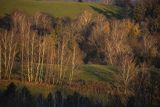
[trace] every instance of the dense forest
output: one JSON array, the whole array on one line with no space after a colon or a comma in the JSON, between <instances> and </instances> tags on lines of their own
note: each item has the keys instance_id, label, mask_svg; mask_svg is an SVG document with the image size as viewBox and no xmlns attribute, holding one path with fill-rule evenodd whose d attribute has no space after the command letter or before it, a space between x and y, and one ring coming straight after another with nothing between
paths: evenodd
<instances>
[{"instance_id":1,"label":"dense forest","mask_svg":"<svg viewBox=\"0 0 160 107\"><path fill-rule=\"evenodd\" d=\"M156 107L160 106L160 42L160 0L142 0L138 1L133 5L130 0L117 0L116 5L124 9L124 13L119 16L110 17L103 11L94 8L100 14L94 14L86 10L74 19L67 17L57 18L43 12L38 12L32 16L22 10L15 10L7 16L0 17L0 79L1 81L5 80L10 81L14 80L22 82L27 82L35 84L41 84L52 85L58 87L68 86L74 90L76 94L65 96L59 91L49 94L47 98L41 95L35 96L31 95L27 88L18 89L12 82L5 91L0 92L0 106L7 107L13 106L14 107L87 107ZM105 83L96 83L88 81L80 80L75 81L74 79L80 67L86 64L110 65L115 72L112 76L112 81ZM82 90L88 90L87 93L99 94L100 93L105 94L109 101L96 101L77 93L83 93ZM96 89L96 91L91 91L92 89ZM104 104L100 102L105 102Z\"/></svg>"}]
</instances>

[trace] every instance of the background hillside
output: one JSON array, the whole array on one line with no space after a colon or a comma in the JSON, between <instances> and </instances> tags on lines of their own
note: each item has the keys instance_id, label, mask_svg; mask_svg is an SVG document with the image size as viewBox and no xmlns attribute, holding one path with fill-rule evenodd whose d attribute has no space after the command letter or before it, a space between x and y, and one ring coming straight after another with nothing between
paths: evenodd
<instances>
[{"instance_id":1,"label":"background hillside","mask_svg":"<svg viewBox=\"0 0 160 107\"><path fill-rule=\"evenodd\" d=\"M33 0L0 0L0 15L3 16L10 13L15 10L23 10L32 15L36 13L37 12L42 12L46 13L55 17L66 17L75 18L79 15L85 10L87 10L95 14L98 13L106 13L106 15L111 16L120 16L122 11L123 10L119 7L115 6L108 6L101 4L91 3L87 3L71 2L67 2L60 0L49 1Z\"/></svg>"}]
</instances>

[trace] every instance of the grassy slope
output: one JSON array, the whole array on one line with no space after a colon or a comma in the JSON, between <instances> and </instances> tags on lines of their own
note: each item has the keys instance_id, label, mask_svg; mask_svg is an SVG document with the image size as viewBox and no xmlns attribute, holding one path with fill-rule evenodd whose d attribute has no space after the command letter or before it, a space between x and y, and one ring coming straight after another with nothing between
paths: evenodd
<instances>
[{"instance_id":1,"label":"grassy slope","mask_svg":"<svg viewBox=\"0 0 160 107\"><path fill-rule=\"evenodd\" d=\"M93 64L87 64L89 65L85 65L81 66L79 71L77 72L75 77L77 77L73 79L76 80L77 80L81 79L80 80L88 81L101 82L99 81L104 82L108 82L112 80L112 75L114 72L113 68L110 66L99 65ZM12 82L14 82L20 89L23 86L29 87L28 88L31 92L33 94L43 93L44 96L45 94L45 96L54 89L52 86L48 86L43 84L39 85L38 84L36 85L33 83L22 83L18 81L13 80ZM2 90L6 89L8 85L11 81L7 81L3 80L5 81L0 81L0 90Z\"/></svg>"},{"instance_id":2,"label":"grassy slope","mask_svg":"<svg viewBox=\"0 0 160 107\"><path fill-rule=\"evenodd\" d=\"M11 13L12 11L17 9L26 11L28 13L32 15L37 12L44 12L56 17L69 17L74 18L78 16L79 14L85 10L88 10L94 13L97 13L101 12L106 14L104 15L111 16L119 16L121 14L122 10L121 8L114 6L106 6L99 4L92 3L88 3L70 2L65 2L61 0L59 1L50 1L34 0L0 0L0 16Z\"/></svg>"},{"instance_id":3,"label":"grassy slope","mask_svg":"<svg viewBox=\"0 0 160 107\"><path fill-rule=\"evenodd\" d=\"M79 79L87 81L94 81L98 82L99 81L106 82L110 82L112 80L112 76L113 76L115 70L112 68L114 67L102 65L91 64L87 64L89 65L83 65L80 70L81 71L78 71L76 78L77 79Z\"/></svg>"}]
</instances>

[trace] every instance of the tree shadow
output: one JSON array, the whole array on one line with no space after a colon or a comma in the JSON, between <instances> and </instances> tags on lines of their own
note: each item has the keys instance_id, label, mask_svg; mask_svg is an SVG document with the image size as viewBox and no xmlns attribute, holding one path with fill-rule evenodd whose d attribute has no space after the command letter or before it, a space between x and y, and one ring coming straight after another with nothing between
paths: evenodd
<instances>
[{"instance_id":1,"label":"tree shadow","mask_svg":"<svg viewBox=\"0 0 160 107\"><path fill-rule=\"evenodd\" d=\"M111 73L109 72L102 72L98 71L96 67L92 67L94 68L88 68L90 69L86 68L85 71L86 72L90 75L95 77L96 78L101 81L110 82L111 82L111 79L109 78L105 78L109 75L111 75Z\"/></svg>"},{"instance_id":2,"label":"tree shadow","mask_svg":"<svg viewBox=\"0 0 160 107\"><path fill-rule=\"evenodd\" d=\"M121 10L119 10L116 12L110 10L105 8L100 8L90 5L91 8L97 12L104 15L105 17L106 15L106 18L112 19L110 18L122 19L124 16L124 12L123 14Z\"/></svg>"},{"instance_id":3,"label":"tree shadow","mask_svg":"<svg viewBox=\"0 0 160 107\"><path fill-rule=\"evenodd\" d=\"M11 26L11 18L9 14L5 14L5 16L1 17L0 18L0 28L7 30L9 30Z\"/></svg>"}]
</instances>

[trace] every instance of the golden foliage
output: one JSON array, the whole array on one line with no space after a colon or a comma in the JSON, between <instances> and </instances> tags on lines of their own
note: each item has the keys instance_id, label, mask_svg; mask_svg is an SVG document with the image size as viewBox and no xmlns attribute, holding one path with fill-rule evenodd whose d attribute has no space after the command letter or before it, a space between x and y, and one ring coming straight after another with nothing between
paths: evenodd
<instances>
[{"instance_id":1,"label":"golden foliage","mask_svg":"<svg viewBox=\"0 0 160 107\"><path fill-rule=\"evenodd\" d=\"M130 20L126 20L126 26L129 30L129 36L133 36L134 37L139 36L141 31L140 28L139 24L137 24L133 22Z\"/></svg>"},{"instance_id":2,"label":"golden foliage","mask_svg":"<svg viewBox=\"0 0 160 107\"><path fill-rule=\"evenodd\" d=\"M88 11L84 11L79 17L79 24L81 24L83 26L87 25L91 20L92 18L92 13Z\"/></svg>"}]
</instances>

